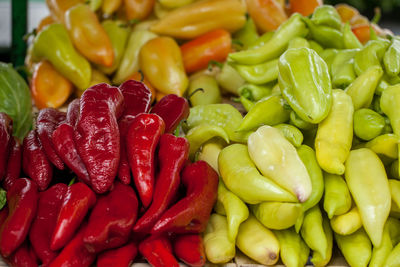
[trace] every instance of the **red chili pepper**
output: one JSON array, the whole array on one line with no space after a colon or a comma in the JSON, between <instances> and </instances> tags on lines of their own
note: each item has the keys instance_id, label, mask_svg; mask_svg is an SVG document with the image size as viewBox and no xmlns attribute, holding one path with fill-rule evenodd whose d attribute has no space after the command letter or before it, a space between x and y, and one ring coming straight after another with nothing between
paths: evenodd
<instances>
[{"instance_id":1,"label":"red chili pepper","mask_svg":"<svg viewBox=\"0 0 400 267\"><path fill-rule=\"evenodd\" d=\"M204 161L198 161L185 167L182 173L182 184L186 187L187 195L166 211L152 229L152 234L158 234L163 232L186 233L199 233L205 230L212 209L215 203L217 197L218 179L218 175L213 168Z\"/></svg>"},{"instance_id":2,"label":"red chili pepper","mask_svg":"<svg viewBox=\"0 0 400 267\"><path fill-rule=\"evenodd\" d=\"M35 183L25 178L17 179L7 193L8 215L0 230L0 251L2 256L7 257L11 255L24 241L29 231L32 222L36 214L38 195L37 187Z\"/></svg>"},{"instance_id":3,"label":"red chili pepper","mask_svg":"<svg viewBox=\"0 0 400 267\"><path fill-rule=\"evenodd\" d=\"M54 260L54 261L50 263L49 267L88 267L92 265L96 258L96 254L92 253L87 250L83 241L83 237L87 226L86 222L80 228L69 243L66 245Z\"/></svg>"},{"instance_id":4,"label":"red chili pepper","mask_svg":"<svg viewBox=\"0 0 400 267\"><path fill-rule=\"evenodd\" d=\"M36 259L29 248L27 242L25 242L20 246L18 247L14 253L7 258L5 258L5 260L10 266L15 267L37 267L38 265Z\"/></svg>"},{"instance_id":5,"label":"red chili pepper","mask_svg":"<svg viewBox=\"0 0 400 267\"><path fill-rule=\"evenodd\" d=\"M138 201L135 193L132 187L119 182L115 182L113 187L110 192L105 195L100 196L90 215L88 225L83 238L85 245L90 252L98 253L107 249L110 249L118 247L124 244L128 241L132 228L136 220L138 212Z\"/></svg>"},{"instance_id":6,"label":"red chili pepper","mask_svg":"<svg viewBox=\"0 0 400 267\"><path fill-rule=\"evenodd\" d=\"M180 47L181 49L184 66L187 73L190 73L201 70L206 68L211 60L222 62L226 59L228 55L231 51L231 46L232 42L230 33L223 29L216 29L200 36L184 44Z\"/></svg>"},{"instance_id":7,"label":"red chili pepper","mask_svg":"<svg viewBox=\"0 0 400 267\"><path fill-rule=\"evenodd\" d=\"M109 266L118 267L129 267L133 261L136 256L138 251L137 246L135 242L131 242L121 247L114 249L108 250L98 255L97 260L97 267L111 267Z\"/></svg>"},{"instance_id":8,"label":"red chili pepper","mask_svg":"<svg viewBox=\"0 0 400 267\"><path fill-rule=\"evenodd\" d=\"M22 164L24 173L30 177L37 185L40 191L42 191L46 189L50 183L53 175L53 170L52 166L45 153L40 143L35 130L31 130L25 138L24 137L23 145Z\"/></svg>"},{"instance_id":9,"label":"red chili pepper","mask_svg":"<svg viewBox=\"0 0 400 267\"><path fill-rule=\"evenodd\" d=\"M139 243L139 251L153 267L166 267L164 266L173 267L180 267L176 259L172 253L172 248L170 242L166 236L151 236Z\"/></svg>"},{"instance_id":10,"label":"red chili pepper","mask_svg":"<svg viewBox=\"0 0 400 267\"><path fill-rule=\"evenodd\" d=\"M189 115L189 104L186 98L180 97L174 94L170 94L165 96L158 102L155 105L150 112L160 116L164 120L165 124L165 133L171 133L175 131L181 121L186 119Z\"/></svg>"},{"instance_id":11,"label":"red chili pepper","mask_svg":"<svg viewBox=\"0 0 400 267\"><path fill-rule=\"evenodd\" d=\"M205 252L204 248L203 241L202 237L198 234L183 234L185 235L180 235L176 237L173 241L173 250L178 259L179 259L190 266L197 267L205 266L206 260Z\"/></svg>"},{"instance_id":12,"label":"red chili pepper","mask_svg":"<svg viewBox=\"0 0 400 267\"><path fill-rule=\"evenodd\" d=\"M144 207L148 207L152 200L153 194L154 180L155 164L154 160L156 147L160 137L164 133L165 125L163 120L160 116L153 114L145 114L143 113L136 116L129 128L126 138L128 159L129 159L129 163L140 199Z\"/></svg>"},{"instance_id":13,"label":"red chili pepper","mask_svg":"<svg viewBox=\"0 0 400 267\"><path fill-rule=\"evenodd\" d=\"M46 108L40 110L36 121L36 129L38 138L47 157L52 164L58 169L63 170L64 168L64 163L60 157L57 154L53 146L52 135L55 129L61 122L65 120L66 117L66 113L53 108Z\"/></svg>"},{"instance_id":14,"label":"red chili pepper","mask_svg":"<svg viewBox=\"0 0 400 267\"><path fill-rule=\"evenodd\" d=\"M70 102L70 103L68 106L66 118L66 120L65 122L69 124L74 127L75 127L79 117L80 107L80 98L77 98Z\"/></svg>"},{"instance_id":15,"label":"red chili pepper","mask_svg":"<svg viewBox=\"0 0 400 267\"><path fill-rule=\"evenodd\" d=\"M117 174L120 156L120 138L117 120L122 114L124 106L124 99L120 90L116 87L109 86L108 84L102 83L88 88L83 94L80 100L80 112L78 121L76 126L75 139L77 150L87 169L90 177L92 187L95 192L100 194L109 190Z\"/></svg>"},{"instance_id":16,"label":"red chili pepper","mask_svg":"<svg viewBox=\"0 0 400 267\"><path fill-rule=\"evenodd\" d=\"M127 143L126 138L130 126L135 118L135 116L129 115L125 115L120 119L118 123L119 127L121 141L120 144L121 144L120 151L120 160L118 170L118 177L121 182L125 184L130 184L131 178L131 172L129 164L126 146Z\"/></svg>"},{"instance_id":17,"label":"red chili pepper","mask_svg":"<svg viewBox=\"0 0 400 267\"><path fill-rule=\"evenodd\" d=\"M8 159L5 177L3 181L3 186L6 191L8 191L15 181L17 179L20 177L22 161L22 148L20 142L14 137L13 137L10 142L10 151Z\"/></svg>"},{"instance_id":18,"label":"red chili pepper","mask_svg":"<svg viewBox=\"0 0 400 267\"><path fill-rule=\"evenodd\" d=\"M165 210L167 210L177 193L180 183L180 173L188 158L189 150L189 144L187 139L169 134L165 134L160 137L159 144L158 158L159 168L159 172L157 176L153 200L149 208L136 224L133 229L135 232L148 233L161 216Z\"/></svg>"},{"instance_id":19,"label":"red chili pepper","mask_svg":"<svg viewBox=\"0 0 400 267\"><path fill-rule=\"evenodd\" d=\"M54 185L45 191L41 192L39 196L37 212L36 216L32 224L29 234L29 238L36 254L44 265L48 265L58 254L57 252L50 249L50 243L53 232L56 225L58 215L60 211L63 200L68 188L66 184L59 183Z\"/></svg>"},{"instance_id":20,"label":"red chili pepper","mask_svg":"<svg viewBox=\"0 0 400 267\"><path fill-rule=\"evenodd\" d=\"M78 182L68 187L68 189L65 195L58 215L56 224L51 238L50 247L53 250L57 250L61 248L68 243L74 235L76 231L82 222L91 207L93 207L96 201L96 197L92 190L85 184Z\"/></svg>"},{"instance_id":21,"label":"red chili pepper","mask_svg":"<svg viewBox=\"0 0 400 267\"><path fill-rule=\"evenodd\" d=\"M7 162L8 162L8 158L10 147L10 142L12 135L12 119L6 114L2 112L0 112L0 180L2 180L6 172Z\"/></svg>"}]
</instances>

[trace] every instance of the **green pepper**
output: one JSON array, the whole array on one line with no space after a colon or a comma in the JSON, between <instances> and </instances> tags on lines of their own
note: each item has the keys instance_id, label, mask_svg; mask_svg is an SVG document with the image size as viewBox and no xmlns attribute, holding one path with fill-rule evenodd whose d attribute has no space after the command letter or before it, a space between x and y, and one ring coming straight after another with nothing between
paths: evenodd
<instances>
[{"instance_id":1,"label":"green pepper","mask_svg":"<svg viewBox=\"0 0 400 267\"><path fill-rule=\"evenodd\" d=\"M66 29L62 24L54 23L43 29L36 37L33 42L32 56L36 60L46 59L50 61L57 71L58 71L80 89L85 89L88 87L91 80L91 67L89 62L81 55L76 51Z\"/></svg>"},{"instance_id":2,"label":"green pepper","mask_svg":"<svg viewBox=\"0 0 400 267\"><path fill-rule=\"evenodd\" d=\"M399 170L399 160L395 160L395 162L394 160L390 166L390 175L391 177L396 179L400 179Z\"/></svg>"},{"instance_id":3,"label":"green pepper","mask_svg":"<svg viewBox=\"0 0 400 267\"><path fill-rule=\"evenodd\" d=\"M238 40L242 45L242 49L247 49L248 47L259 39L259 37L256 26L252 18L250 17L249 17L246 22L242 29L241 29L235 33L234 32L233 38L234 40Z\"/></svg>"},{"instance_id":4,"label":"green pepper","mask_svg":"<svg viewBox=\"0 0 400 267\"><path fill-rule=\"evenodd\" d=\"M348 235L353 233L359 229L362 228L362 223L360 214L356 205L352 205L354 206L346 213L339 215L335 216L334 215L330 221L332 229L335 233L342 235Z\"/></svg>"},{"instance_id":5,"label":"green pepper","mask_svg":"<svg viewBox=\"0 0 400 267\"><path fill-rule=\"evenodd\" d=\"M278 76L278 59L273 60L262 63L253 65L247 65L231 63L233 67L234 67L244 80L250 83L257 84L263 84L271 82L277 80Z\"/></svg>"},{"instance_id":6,"label":"green pepper","mask_svg":"<svg viewBox=\"0 0 400 267\"><path fill-rule=\"evenodd\" d=\"M331 27L323 25L319 25L315 24L312 20L304 16L303 20L306 24L310 30L311 38L316 41L324 47L327 48L333 48L342 49L344 46L343 35L341 31Z\"/></svg>"},{"instance_id":7,"label":"green pepper","mask_svg":"<svg viewBox=\"0 0 400 267\"><path fill-rule=\"evenodd\" d=\"M302 20L302 16L297 13L292 15L289 19L280 26L274 34L269 41L267 41L264 45L254 49L243 51L238 52L229 54L228 59L241 64L258 64L279 57L287 48L289 41L295 37L299 36L304 38L307 34L308 30L305 24Z\"/></svg>"},{"instance_id":8,"label":"green pepper","mask_svg":"<svg viewBox=\"0 0 400 267\"><path fill-rule=\"evenodd\" d=\"M375 94L377 95L381 95L384 90L385 90L391 85L385 76L387 75L383 74L383 76L377 86L375 90Z\"/></svg>"},{"instance_id":9,"label":"green pepper","mask_svg":"<svg viewBox=\"0 0 400 267\"><path fill-rule=\"evenodd\" d=\"M327 214L329 219L332 219L334 215L340 215L344 214L350 210L352 202L350 192L347 185L345 181L341 176L334 174L324 173L324 185L325 191L324 196L323 207Z\"/></svg>"},{"instance_id":10,"label":"green pepper","mask_svg":"<svg viewBox=\"0 0 400 267\"><path fill-rule=\"evenodd\" d=\"M343 32L344 48L347 49L361 49L363 46L351 29L349 22L345 23L342 30Z\"/></svg>"},{"instance_id":11,"label":"green pepper","mask_svg":"<svg viewBox=\"0 0 400 267\"><path fill-rule=\"evenodd\" d=\"M288 124L279 124L274 126L274 128L276 128L284 135L286 139L292 143L295 147L300 147L303 141L303 135L301 131L299 129L292 125Z\"/></svg>"},{"instance_id":12,"label":"green pepper","mask_svg":"<svg viewBox=\"0 0 400 267\"><path fill-rule=\"evenodd\" d=\"M285 103L284 99L280 96L270 96L264 99L259 100L249 111L245 116L242 121L240 125L237 129L237 131L247 131L255 129L262 125L275 125L281 123L286 122L289 118L290 111L285 108Z\"/></svg>"},{"instance_id":13,"label":"green pepper","mask_svg":"<svg viewBox=\"0 0 400 267\"><path fill-rule=\"evenodd\" d=\"M230 64L226 63L225 63L219 73L217 73L216 78L217 81L219 86L226 91L230 93L235 95L239 95L238 89L244 84L245 84L245 80L239 74Z\"/></svg>"},{"instance_id":14,"label":"green pepper","mask_svg":"<svg viewBox=\"0 0 400 267\"><path fill-rule=\"evenodd\" d=\"M247 83L246 83L238 89L239 93L239 95L244 97L252 101L257 101L272 94L272 88L271 84L258 85Z\"/></svg>"},{"instance_id":15,"label":"green pepper","mask_svg":"<svg viewBox=\"0 0 400 267\"><path fill-rule=\"evenodd\" d=\"M329 48L324 50L320 53L319 54L326 63L328 67L329 71L330 74L331 72L331 67L332 63L339 51L340 50Z\"/></svg>"},{"instance_id":16,"label":"green pepper","mask_svg":"<svg viewBox=\"0 0 400 267\"><path fill-rule=\"evenodd\" d=\"M385 67L386 73L391 76L397 76L400 72L400 38L394 37L393 37L391 45L389 47L385 53L383 58L383 62Z\"/></svg>"},{"instance_id":17,"label":"green pepper","mask_svg":"<svg viewBox=\"0 0 400 267\"><path fill-rule=\"evenodd\" d=\"M221 101L221 94L216 79L212 76L205 74L197 75L190 79L189 84L189 88L187 93L189 97L189 100L192 106L220 103ZM200 88L203 89L196 92L194 92Z\"/></svg>"},{"instance_id":18,"label":"green pepper","mask_svg":"<svg viewBox=\"0 0 400 267\"><path fill-rule=\"evenodd\" d=\"M311 130L316 128L317 126L317 124L313 124L309 122L305 121L298 116L296 112L292 111L290 113L290 124L291 124L298 128L302 130Z\"/></svg>"},{"instance_id":19,"label":"green pepper","mask_svg":"<svg viewBox=\"0 0 400 267\"><path fill-rule=\"evenodd\" d=\"M389 223L387 222L384 227L381 246L379 247L374 246L372 250L371 261L370 259L369 267L377 267L384 266L384 264L386 260L393 248L393 245L390 234L390 230Z\"/></svg>"},{"instance_id":20,"label":"green pepper","mask_svg":"<svg viewBox=\"0 0 400 267\"><path fill-rule=\"evenodd\" d=\"M395 267L400 265L400 243L398 243L393 249L388 256L385 262L385 267Z\"/></svg>"},{"instance_id":21,"label":"green pepper","mask_svg":"<svg viewBox=\"0 0 400 267\"><path fill-rule=\"evenodd\" d=\"M367 266L370 261L372 249L371 241L363 228L362 228L352 234L348 235L344 235L334 234L336 242L340 250L344 256L349 265L355 267L363 267Z\"/></svg>"},{"instance_id":22,"label":"green pepper","mask_svg":"<svg viewBox=\"0 0 400 267\"><path fill-rule=\"evenodd\" d=\"M291 40L290 40L288 45L288 49L293 48L298 48L305 47L310 48L310 44L307 39L306 39L302 37L296 37Z\"/></svg>"},{"instance_id":23,"label":"green pepper","mask_svg":"<svg viewBox=\"0 0 400 267\"><path fill-rule=\"evenodd\" d=\"M303 240L299 234L297 234L293 228L282 230L277 230L273 231L277 237L279 241L281 248L280 256L282 261L284 265L288 267L292 267L305 266L307 262L309 255L310 250Z\"/></svg>"},{"instance_id":24,"label":"green pepper","mask_svg":"<svg viewBox=\"0 0 400 267\"><path fill-rule=\"evenodd\" d=\"M327 246L325 252L321 254L319 251L313 251L313 255L312 256L311 261L315 267L322 267L328 265L332 257L333 245L333 235L332 230L330 226L329 220L324 216L323 215L323 220L322 224L323 230L325 234L327 242Z\"/></svg>"},{"instance_id":25,"label":"green pepper","mask_svg":"<svg viewBox=\"0 0 400 267\"><path fill-rule=\"evenodd\" d=\"M364 144L365 147L370 149L379 155L383 155L390 158L395 159L399 158L398 157L398 144L400 144L400 137L394 134L383 134L376 137L368 142Z\"/></svg>"},{"instance_id":26,"label":"green pepper","mask_svg":"<svg viewBox=\"0 0 400 267\"><path fill-rule=\"evenodd\" d=\"M305 121L312 123L318 123L324 119L329 113L332 103L332 93L331 82L328 67L322 58L313 50L306 48L299 48L295 49L288 49L279 59L278 68L279 66L279 84L283 96L297 115Z\"/></svg>"},{"instance_id":27,"label":"green pepper","mask_svg":"<svg viewBox=\"0 0 400 267\"><path fill-rule=\"evenodd\" d=\"M314 11L311 17L311 21L317 25L322 25L331 27L336 29L340 31L342 24L341 18L335 7L331 5L321 5L323 6L318 6Z\"/></svg>"},{"instance_id":28,"label":"green pepper","mask_svg":"<svg viewBox=\"0 0 400 267\"><path fill-rule=\"evenodd\" d=\"M293 226L301 215L302 213L302 208L300 203L273 202L264 202L254 205L250 205L250 208L255 217L267 228L270 229L279 230L286 229Z\"/></svg>"},{"instance_id":29,"label":"green pepper","mask_svg":"<svg viewBox=\"0 0 400 267\"><path fill-rule=\"evenodd\" d=\"M357 52L354 58L354 69L357 75L360 75L365 72L369 68L373 66L381 66L380 62L384 56L385 51L390 46L390 42L386 40L370 40L361 50Z\"/></svg>"},{"instance_id":30,"label":"green pepper","mask_svg":"<svg viewBox=\"0 0 400 267\"><path fill-rule=\"evenodd\" d=\"M332 84L334 88L346 88L356 77L356 75L353 66L353 59L355 55L358 50L354 49L347 49L345 50L340 50L332 62L331 66L331 70Z\"/></svg>"},{"instance_id":31,"label":"green pepper","mask_svg":"<svg viewBox=\"0 0 400 267\"><path fill-rule=\"evenodd\" d=\"M239 99L242 105L246 111L247 112L248 112L252 109L255 104L254 102L243 96L239 96L241 97Z\"/></svg>"},{"instance_id":32,"label":"green pepper","mask_svg":"<svg viewBox=\"0 0 400 267\"><path fill-rule=\"evenodd\" d=\"M367 108L363 108L354 112L354 132L356 136L364 140L370 140L380 135L385 127L385 121L384 117L372 110Z\"/></svg>"},{"instance_id":33,"label":"green pepper","mask_svg":"<svg viewBox=\"0 0 400 267\"><path fill-rule=\"evenodd\" d=\"M308 40L309 46L309 48L317 52L317 54L321 56L322 52L323 54L324 49L321 45L313 40Z\"/></svg>"},{"instance_id":34,"label":"green pepper","mask_svg":"<svg viewBox=\"0 0 400 267\"><path fill-rule=\"evenodd\" d=\"M274 34L273 30L265 33L258 38L248 46L248 49L254 49L258 48L262 46L270 40Z\"/></svg>"}]
</instances>

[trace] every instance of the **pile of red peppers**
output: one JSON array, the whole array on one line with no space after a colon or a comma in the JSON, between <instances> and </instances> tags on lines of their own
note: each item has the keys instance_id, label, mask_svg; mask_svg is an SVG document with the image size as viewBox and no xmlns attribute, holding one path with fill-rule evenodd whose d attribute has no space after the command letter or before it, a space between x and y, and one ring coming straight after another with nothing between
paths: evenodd
<instances>
[{"instance_id":1,"label":"pile of red peppers","mask_svg":"<svg viewBox=\"0 0 400 267\"><path fill-rule=\"evenodd\" d=\"M80 98L71 102L65 112L50 108L40 110L36 122L36 127L24 138L22 145L12 134L12 120L5 113L0 113L0 179L7 192L7 206L0 211L0 255L12 266L90 266L96 262L97 266L128 266L136 260L145 259L153 266L179 266L178 261L182 261L191 266L203 266L206 261L201 234L205 229L213 206L217 197L218 175L205 161L189 162L189 143L185 138L174 135L179 123L190 115L187 99L174 95L167 95L151 107L151 91L141 82L130 80L116 87L105 84L98 84L86 90ZM67 184L72 177L76 177L76 181Z\"/></svg>"}]
</instances>

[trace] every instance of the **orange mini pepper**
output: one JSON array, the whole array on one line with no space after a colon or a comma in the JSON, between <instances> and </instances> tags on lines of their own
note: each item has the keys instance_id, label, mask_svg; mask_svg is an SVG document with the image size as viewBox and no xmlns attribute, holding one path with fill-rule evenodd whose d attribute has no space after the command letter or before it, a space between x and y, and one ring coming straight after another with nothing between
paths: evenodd
<instances>
[{"instance_id":1,"label":"orange mini pepper","mask_svg":"<svg viewBox=\"0 0 400 267\"><path fill-rule=\"evenodd\" d=\"M322 0L290 0L290 12L293 13L299 13L304 16L308 16L312 14L314 12L315 8L322 5L323 4Z\"/></svg>"},{"instance_id":2,"label":"orange mini pepper","mask_svg":"<svg viewBox=\"0 0 400 267\"><path fill-rule=\"evenodd\" d=\"M259 30L259 31L263 32L274 31L288 18L282 6L279 1L273 0L246 0L248 12L251 17Z\"/></svg>"},{"instance_id":3,"label":"orange mini pepper","mask_svg":"<svg viewBox=\"0 0 400 267\"><path fill-rule=\"evenodd\" d=\"M100 23L95 13L91 10L89 6L84 4L78 4L68 10L66 14L66 27L77 50L91 62L109 67L112 65L114 58L114 51L110 40L106 32Z\"/></svg>"},{"instance_id":4,"label":"orange mini pepper","mask_svg":"<svg viewBox=\"0 0 400 267\"><path fill-rule=\"evenodd\" d=\"M151 92L151 103L154 102L154 101L156 97L156 91L154 87L152 85L144 75L141 71L136 71L138 72L135 72L125 80L134 80L143 82L148 88Z\"/></svg>"},{"instance_id":5,"label":"orange mini pepper","mask_svg":"<svg viewBox=\"0 0 400 267\"><path fill-rule=\"evenodd\" d=\"M181 46L181 50L183 59L184 66L187 73L190 73L206 68L211 60L220 61L225 61L228 55L231 51L231 42L232 44L231 36L229 32L223 29L217 29L200 36L193 40L186 43Z\"/></svg>"},{"instance_id":6,"label":"orange mini pepper","mask_svg":"<svg viewBox=\"0 0 400 267\"><path fill-rule=\"evenodd\" d=\"M85 2L82 0L46 0L46 3L51 15L55 21L63 23L64 21L66 11L72 7L80 3L81 3Z\"/></svg>"},{"instance_id":7,"label":"orange mini pepper","mask_svg":"<svg viewBox=\"0 0 400 267\"><path fill-rule=\"evenodd\" d=\"M341 18L342 22L348 22L354 17L358 15L359 15L359 11L355 8L347 4L340 3L342 4L337 4L335 7Z\"/></svg>"},{"instance_id":8,"label":"orange mini pepper","mask_svg":"<svg viewBox=\"0 0 400 267\"><path fill-rule=\"evenodd\" d=\"M67 79L57 72L53 66L50 62L44 60L39 63L35 66L31 82L31 88L32 96L35 102L35 105L40 109L50 107L57 108L63 105L68 98L71 93L73 89L73 84Z\"/></svg>"},{"instance_id":9,"label":"orange mini pepper","mask_svg":"<svg viewBox=\"0 0 400 267\"><path fill-rule=\"evenodd\" d=\"M142 20L148 17L152 11L155 4L155 0L124 0L126 18L129 20L133 19L137 19Z\"/></svg>"}]
</instances>

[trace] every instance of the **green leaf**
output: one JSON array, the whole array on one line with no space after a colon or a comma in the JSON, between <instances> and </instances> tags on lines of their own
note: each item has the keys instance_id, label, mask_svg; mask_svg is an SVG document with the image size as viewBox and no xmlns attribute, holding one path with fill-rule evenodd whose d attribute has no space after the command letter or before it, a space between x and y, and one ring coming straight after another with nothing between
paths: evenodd
<instances>
[{"instance_id":1,"label":"green leaf","mask_svg":"<svg viewBox=\"0 0 400 267\"><path fill-rule=\"evenodd\" d=\"M0 188L0 209L2 209L5 205L7 200L6 198L7 192L2 188Z\"/></svg>"},{"instance_id":2,"label":"green leaf","mask_svg":"<svg viewBox=\"0 0 400 267\"><path fill-rule=\"evenodd\" d=\"M0 62L0 112L3 112L9 115L13 121L13 135L17 137L21 142L32 126L32 110L30 90L26 82L13 68L11 64Z\"/></svg>"}]
</instances>

